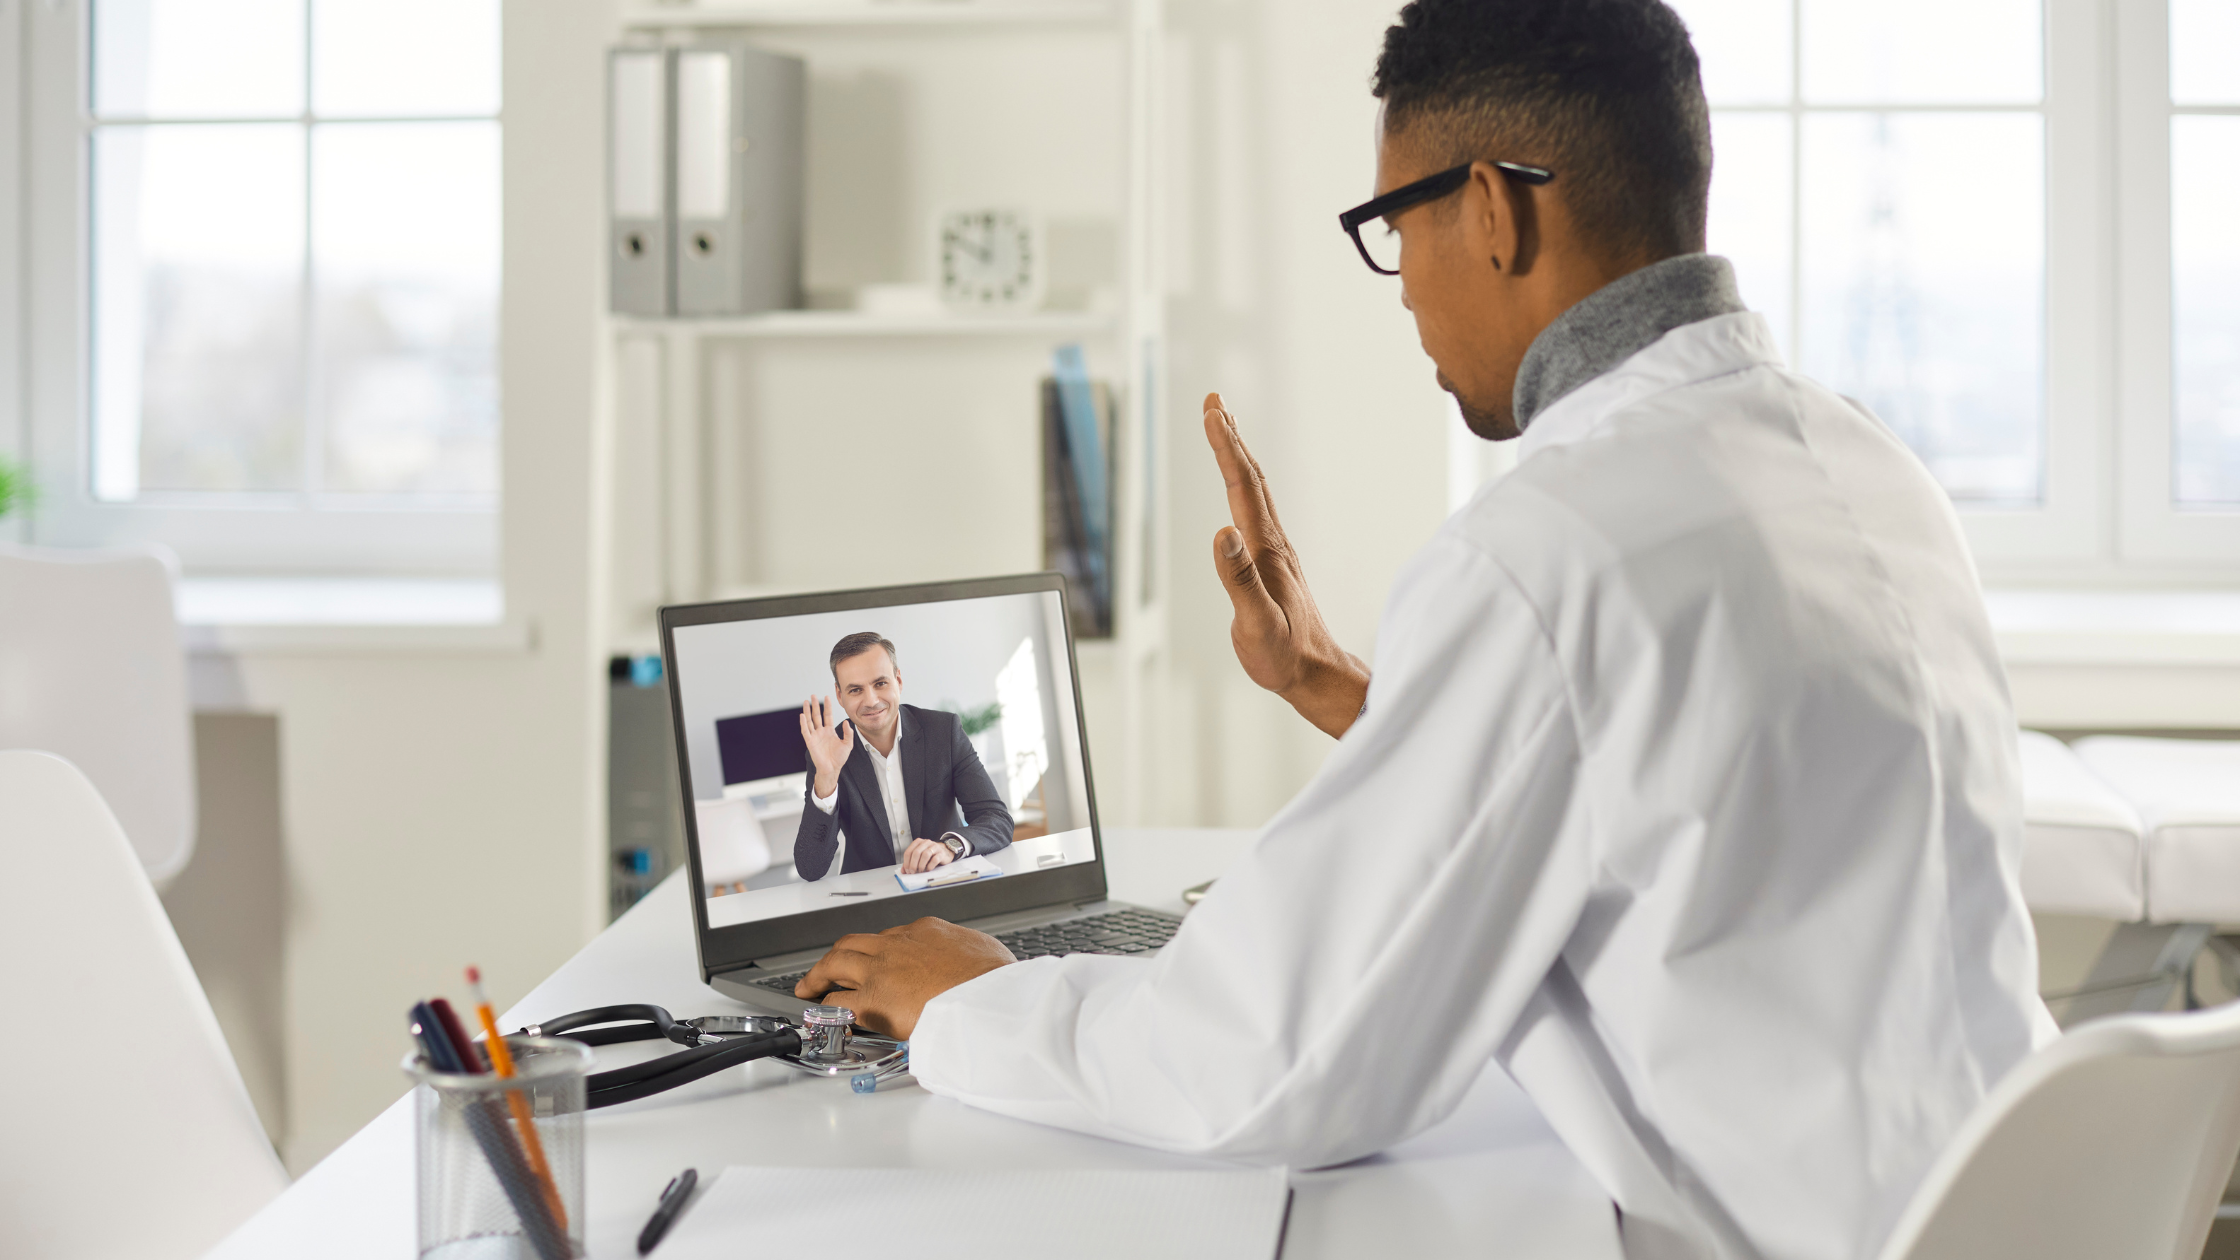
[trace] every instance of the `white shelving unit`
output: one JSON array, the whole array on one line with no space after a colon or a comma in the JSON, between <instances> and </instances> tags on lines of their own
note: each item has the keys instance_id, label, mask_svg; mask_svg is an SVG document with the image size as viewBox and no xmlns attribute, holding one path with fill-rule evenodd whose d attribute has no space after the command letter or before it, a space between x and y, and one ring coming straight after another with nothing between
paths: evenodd
<instances>
[{"instance_id":1,"label":"white shelving unit","mask_svg":"<svg viewBox=\"0 0 2240 1260\"><path fill-rule=\"evenodd\" d=\"M665 319L615 317L611 323L617 333L700 339L1018 337L1069 339L1110 334L1119 326L1117 317L1079 312L1047 311L1018 315L934 314L893 315L846 311L790 310L727 318Z\"/></svg>"},{"instance_id":2,"label":"white shelving unit","mask_svg":"<svg viewBox=\"0 0 2240 1260\"><path fill-rule=\"evenodd\" d=\"M1109 24L1118 21L1127 6L1107 0L732 0L713 3L626 3L622 9L626 26L643 29L710 27L841 26L937 26L1055 24Z\"/></svg>"},{"instance_id":3,"label":"white shelving unit","mask_svg":"<svg viewBox=\"0 0 2240 1260\"><path fill-rule=\"evenodd\" d=\"M1147 700L1165 648L1164 578L1151 563L1163 551L1167 493L1154 436L1164 354L1155 151L1160 0L740 0L676 4L625 0L618 40L685 44L719 29L806 58L809 67L811 216L816 216L820 153L856 155L858 145L839 129L852 120L940 150L888 152L897 178L971 186L973 163L985 163L991 188L1110 188L1111 272L1094 283L1109 296L1092 310L1046 310L1009 315L895 314L816 309L708 319L609 318L607 379L615 382L619 469L638 468L635 491L618 471L614 507L623 540L640 539L639 560L617 559L612 638L616 650L650 650L652 606L763 592L867 584L841 566L833 578L726 562L727 554L806 551L790 528L805 501L820 511L855 511L845 491L822 497L825 480L844 486L848 473L818 462L740 480L733 475L741 447L802 448L804 433L774 427L834 425L832 465L886 434L914 442L907 470L871 470L984 498L1004 521L1001 548L961 540L954 554L913 551L907 580L931 580L1040 567L1041 495L1039 448L1038 382L1053 346L1077 340L1119 403L1115 439L1114 638L1080 645L1102 816L1120 822L1139 814ZM1106 154L1029 143L961 145L890 103L886 116L854 107L863 91L905 94L924 84L947 120L1016 109L1022 127L1073 111ZM809 405L769 403L807 375L841 382L856 413L843 426ZM942 424L943 389L972 399L947 466L925 429ZM763 512L767 539L740 538L741 502L758 494L796 507ZM1053 56L1094 59L1079 88L1039 53L1046 44ZM1021 68L1018 90L983 66ZM873 276L875 283L923 282L923 275ZM642 571L648 548L659 552L657 578ZM812 267L818 231L848 226L811 222ZM995 476L988 475L990 445L1002 448ZM939 380L908 381L915 364ZM1019 523L1032 519L1031 553ZM995 192L987 204L1019 203Z\"/></svg>"}]
</instances>

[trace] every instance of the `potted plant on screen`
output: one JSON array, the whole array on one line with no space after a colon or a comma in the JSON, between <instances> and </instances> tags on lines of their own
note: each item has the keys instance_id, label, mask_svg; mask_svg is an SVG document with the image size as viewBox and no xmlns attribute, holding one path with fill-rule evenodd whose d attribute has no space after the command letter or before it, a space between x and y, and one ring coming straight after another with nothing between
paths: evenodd
<instances>
[{"instance_id":1,"label":"potted plant on screen","mask_svg":"<svg viewBox=\"0 0 2240 1260\"><path fill-rule=\"evenodd\" d=\"M988 771L998 793L1003 794L1006 790L999 723L1002 715L1002 704L992 701L983 706L968 709L949 699L944 699L939 707L959 716L963 733L971 743Z\"/></svg>"}]
</instances>

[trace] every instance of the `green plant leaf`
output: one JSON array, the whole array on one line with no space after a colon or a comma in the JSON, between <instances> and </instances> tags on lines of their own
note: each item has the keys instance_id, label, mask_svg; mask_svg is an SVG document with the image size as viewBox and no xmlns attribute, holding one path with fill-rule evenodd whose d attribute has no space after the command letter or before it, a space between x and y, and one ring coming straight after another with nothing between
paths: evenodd
<instances>
[{"instance_id":1,"label":"green plant leaf","mask_svg":"<svg viewBox=\"0 0 2240 1260\"><path fill-rule=\"evenodd\" d=\"M36 489L26 468L7 457L0 457L0 518L5 518L12 512L26 511L36 503Z\"/></svg>"},{"instance_id":2,"label":"green plant leaf","mask_svg":"<svg viewBox=\"0 0 2240 1260\"><path fill-rule=\"evenodd\" d=\"M960 717L963 733L968 737L975 737L995 725L1001 719L1002 707L1001 702L993 702L976 709L965 709L954 700L944 699L939 707Z\"/></svg>"}]
</instances>

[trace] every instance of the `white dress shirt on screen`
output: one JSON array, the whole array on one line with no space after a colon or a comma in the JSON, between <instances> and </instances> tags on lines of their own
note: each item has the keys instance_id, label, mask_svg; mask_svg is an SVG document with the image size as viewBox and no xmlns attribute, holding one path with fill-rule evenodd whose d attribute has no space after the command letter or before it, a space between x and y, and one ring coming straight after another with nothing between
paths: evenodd
<instances>
[{"instance_id":1,"label":"white dress shirt on screen","mask_svg":"<svg viewBox=\"0 0 2240 1260\"><path fill-rule=\"evenodd\" d=\"M903 780L901 755L905 714L897 702L895 736L892 754L881 754L857 727L855 744L868 754L878 783L893 845L895 863L899 864L904 852L914 838L908 816L906 788ZM838 841L827 876L840 872L847 852L847 838L844 828L836 831ZM837 784L832 794L813 797L814 805L829 816L836 812Z\"/></svg>"}]
</instances>

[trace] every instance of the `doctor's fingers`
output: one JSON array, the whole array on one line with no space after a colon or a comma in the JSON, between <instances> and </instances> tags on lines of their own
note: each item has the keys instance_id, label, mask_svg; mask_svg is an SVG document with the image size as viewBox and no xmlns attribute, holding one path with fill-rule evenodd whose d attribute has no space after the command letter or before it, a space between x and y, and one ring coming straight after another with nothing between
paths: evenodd
<instances>
[{"instance_id":1,"label":"doctor's fingers","mask_svg":"<svg viewBox=\"0 0 2240 1260\"><path fill-rule=\"evenodd\" d=\"M837 989L858 989L869 979L875 960L865 954L836 945L808 971L797 984L795 996L806 999L819 998Z\"/></svg>"},{"instance_id":2,"label":"doctor's fingers","mask_svg":"<svg viewBox=\"0 0 2240 1260\"><path fill-rule=\"evenodd\" d=\"M1223 475L1235 532L1241 539L1247 556L1258 572L1259 580L1270 588L1270 593L1280 604L1289 598L1298 570L1295 553L1281 524L1264 475L1225 413L1218 411L1207 412L1207 432ZM1220 545L1225 556L1227 543Z\"/></svg>"},{"instance_id":3,"label":"doctor's fingers","mask_svg":"<svg viewBox=\"0 0 2240 1260\"><path fill-rule=\"evenodd\" d=\"M1240 619L1251 622L1254 634L1280 629L1285 619L1280 603L1265 581L1263 566L1257 562L1236 528L1226 527L1216 533L1214 544L1216 569Z\"/></svg>"},{"instance_id":4,"label":"doctor's fingers","mask_svg":"<svg viewBox=\"0 0 2240 1260\"><path fill-rule=\"evenodd\" d=\"M1221 405L1218 394L1208 395L1204 423L1207 438L1224 481L1226 495L1233 519L1239 527L1257 535L1273 530L1280 533L1280 523L1276 518L1264 475L1236 427L1234 420Z\"/></svg>"},{"instance_id":5,"label":"doctor's fingers","mask_svg":"<svg viewBox=\"0 0 2240 1260\"><path fill-rule=\"evenodd\" d=\"M1286 537L1280 518L1280 513L1274 501L1264 472L1242 437L1233 413L1227 412L1217 393L1212 398L1220 410L1236 452L1240 457L1258 497L1267 528L1280 540Z\"/></svg>"}]
</instances>

